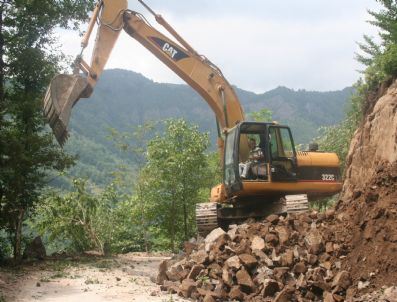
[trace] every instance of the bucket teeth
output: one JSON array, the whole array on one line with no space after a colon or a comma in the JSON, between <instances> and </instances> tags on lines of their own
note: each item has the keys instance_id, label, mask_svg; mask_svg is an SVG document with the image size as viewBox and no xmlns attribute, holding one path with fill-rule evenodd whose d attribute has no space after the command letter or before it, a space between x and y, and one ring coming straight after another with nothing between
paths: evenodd
<instances>
[{"instance_id":1,"label":"bucket teeth","mask_svg":"<svg viewBox=\"0 0 397 302\"><path fill-rule=\"evenodd\" d=\"M53 78L44 98L43 107L44 114L59 144L63 146L69 136L68 133L67 128L69 121L72 108L80 98L82 93L87 87L87 80L79 75L58 75Z\"/></svg>"},{"instance_id":2,"label":"bucket teeth","mask_svg":"<svg viewBox=\"0 0 397 302\"><path fill-rule=\"evenodd\" d=\"M58 120L58 122L54 125L53 130L55 136L60 146L63 146L69 136L68 132L65 126L62 122L63 121Z\"/></svg>"}]
</instances>

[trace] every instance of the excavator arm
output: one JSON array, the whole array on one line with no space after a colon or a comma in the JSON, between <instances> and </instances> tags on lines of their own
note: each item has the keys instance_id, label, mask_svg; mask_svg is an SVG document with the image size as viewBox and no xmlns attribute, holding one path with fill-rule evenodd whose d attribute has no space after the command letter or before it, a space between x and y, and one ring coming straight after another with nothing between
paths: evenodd
<instances>
[{"instance_id":1,"label":"excavator arm","mask_svg":"<svg viewBox=\"0 0 397 302\"><path fill-rule=\"evenodd\" d=\"M162 25L172 36L176 41L166 36L149 24L141 14L127 9L127 0L103 0L98 2L85 35L82 42L83 49L87 46L92 30L97 22L98 28L92 55L91 64L87 64L80 55L77 59L74 75L58 75L52 81L46 95L44 103L45 112L58 142L62 145L67 138L67 128L72 107L81 98L86 98L90 96L105 66L113 48L122 29L145 47L202 96L211 108L215 114L219 129L227 129L244 120L244 114L235 91L225 78L220 70L205 57L199 54L159 15L155 14L143 1L139 0L155 17L156 21ZM223 153L223 141L219 134L218 145L221 153ZM248 153L243 146L241 152Z\"/></svg>"}]
</instances>

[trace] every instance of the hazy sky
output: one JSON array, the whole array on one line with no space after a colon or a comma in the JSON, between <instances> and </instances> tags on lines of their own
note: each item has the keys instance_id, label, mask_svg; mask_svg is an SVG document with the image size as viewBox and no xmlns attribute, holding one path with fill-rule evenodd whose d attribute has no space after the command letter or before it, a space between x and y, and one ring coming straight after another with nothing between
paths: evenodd
<instances>
[{"instance_id":1,"label":"hazy sky","mask_svg":"<svg viewBox=\"0 0 397 302\"><path fill-rule=\"evenodd\" d=\"M375 35L377 30L365 21L370 19L366 9L380 9L375 0L253 0L199 0L195 1L167 0L146 0L147 4L160 14L201 54L205 55L220 68L227 79L233 84L244 89L257 92L264 92L279 86L286 86L290 88L323 91L341 89L354 83L359 77L357 70L363 68L354 59L354 53L359 50L356 42L361 41L363 33ZM123 33L108 62L107 68L122 68L141 73L145 76L158 82L183 83L178 77L136 41ZM73 56L79 52L80 37L75 32L62 32L61 39L65 52ZM129 0L129 8L144 14L152 25L165 32L136 0ZM88 60L90 48L85 53Z\"/></svg>"}]
</instances>

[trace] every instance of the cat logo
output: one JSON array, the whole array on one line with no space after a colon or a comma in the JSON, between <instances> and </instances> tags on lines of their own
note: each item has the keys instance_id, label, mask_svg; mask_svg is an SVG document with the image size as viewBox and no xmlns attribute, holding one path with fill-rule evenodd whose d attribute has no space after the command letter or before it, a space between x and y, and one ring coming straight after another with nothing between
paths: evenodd
<instances>
[{"instance_id":1,"label":"cat logo","mask_svg":"<svg viewBox=\"0 0 397 302\"><path fill-rule=\"evenodd\" d=\"M149 37L150 41L151 39L159 49L168 55L172 60L177 61L184 59L189 57L189 55L187 54L181 49L177 46L170 43L160 38L156 37Z\"/></svg>"},{"instance_id":2,"label":"cat logo","mask_svg":"<svg viewBox=\"0 0 397 302\"><path fill-rule=\"evenodd\" d=\"M162 49L165 52L172 58L174 58L176 54L177 56L178 51L172 47L172 46L167 43L165 43Z\"/></svg>"}]
</instances>

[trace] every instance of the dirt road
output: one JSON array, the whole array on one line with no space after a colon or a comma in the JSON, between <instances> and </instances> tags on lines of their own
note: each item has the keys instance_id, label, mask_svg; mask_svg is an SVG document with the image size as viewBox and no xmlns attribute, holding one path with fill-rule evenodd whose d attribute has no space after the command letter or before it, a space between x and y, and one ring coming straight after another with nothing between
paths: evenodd
<instances>
[{"instance_id":1,"label":"dirt road","mask_svg":"<svg viewBox=\"0 0 397 302\"><path fill-rule=\"evenodd\" d=\"M3 296L3 301L9 302L13 301L20 302L35 301L50 302L54 301L61 302L71 302L79 301L83 302L128 301L162 302L175 301L187 301L175 295L171 295L160 291L158 286L150 280L156 274L159 263L166 257L158 256L151 256L140 254L128 254L110 258L98 258L86 257L78 259L67 258L60 260L49 260L25 265L17 269L5 268L0 268L0 291Z\"/></svg>"}]
</instances>

